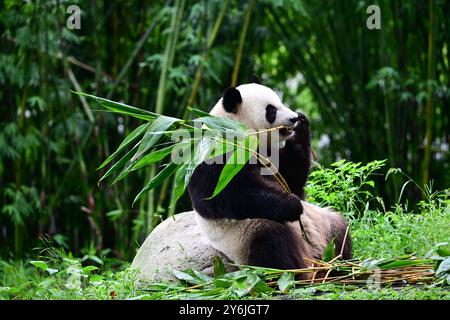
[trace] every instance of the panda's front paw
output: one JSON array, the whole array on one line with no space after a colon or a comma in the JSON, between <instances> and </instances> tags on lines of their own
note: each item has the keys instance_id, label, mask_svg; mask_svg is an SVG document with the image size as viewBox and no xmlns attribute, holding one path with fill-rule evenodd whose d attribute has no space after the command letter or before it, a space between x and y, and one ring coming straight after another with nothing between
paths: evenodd
<instances>
[{"instance_id":1,"label":"panda's front paw","mask_svg":"<svg viewBox=\"0 0 450 320\"><path fill-rule=\"evenodd\" d=\"M308 119L305 115L301 113L297 113L298 115L298 120L295 125L294 130L297 136L303 136L307 134L309 134L310 126L309 120Z\"/></svg>"},{"instance_id":2,"label":"panda's front paw","mask_svg":"<svg viewBox=\"0 0 450 320\"><path fill-rule=\"evenodd\" d=\"M305 115L301 113L297 113L298 115L298 120L295 125L294 128L294 133L293 140L294 140L301 143L305 143L310 141L310 124L308 119Z\"/></svg>"}]
</instances>

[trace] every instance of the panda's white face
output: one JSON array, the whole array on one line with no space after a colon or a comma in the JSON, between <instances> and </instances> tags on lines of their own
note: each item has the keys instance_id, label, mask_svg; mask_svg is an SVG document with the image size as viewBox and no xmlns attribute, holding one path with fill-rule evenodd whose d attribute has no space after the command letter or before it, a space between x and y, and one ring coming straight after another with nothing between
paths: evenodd
<instances>
[{"instance_id":1,"label":"panda's white face","mask_svg":"<svg viewBox=\"0 0 450 320\"><path fill-rule=\"evenodd\" d=\"M235 88L229 88L224 92L223 96L212 109L210 114L221 117L229 118L244 123L248 129L259 130L283 126L287 128L280 130L281 137L288 138L292 133L292 129L298 119L298 114L284 105L276 93L271 89L262 85L254 83L240 85Z\"/></svg>"}]
</instances>

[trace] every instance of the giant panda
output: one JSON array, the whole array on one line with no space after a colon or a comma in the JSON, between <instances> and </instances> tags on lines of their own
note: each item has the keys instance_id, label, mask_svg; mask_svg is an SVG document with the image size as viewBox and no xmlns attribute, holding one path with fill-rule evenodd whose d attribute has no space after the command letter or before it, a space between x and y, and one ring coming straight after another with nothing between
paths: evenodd
<instances>
[{"instance_id":1,"label":"giant panda","mask_svg":"<svg viewBox=\"0 0 450 320\"><path fill-rule=\"evenodd\" d=\"M311 164L311 139L308 119L303 114L295 112L285 106L273 90L261 84L258 78L253 77L251 83L227 88L210 112L211 115L232 119L245 124L248 129L259 130L285 126L279 133L279 171L289 186L292 193L286 193L273 177L260 175L260 163L246 163L243 168L217 196L211 198L224 164L202 162L194 171L188 185L188 192L192 202L198 223L213 247L238 264L284 269L304 268L310 266L308 259L320 259L326 246L334 239L336 253L342 252L342 259L351 259L351 241L347 223L341 215L327 208L322 208L304 201L304 190ZM300 218L307 238L304 238L298 219Z\"/></svg>"}]
</instances>

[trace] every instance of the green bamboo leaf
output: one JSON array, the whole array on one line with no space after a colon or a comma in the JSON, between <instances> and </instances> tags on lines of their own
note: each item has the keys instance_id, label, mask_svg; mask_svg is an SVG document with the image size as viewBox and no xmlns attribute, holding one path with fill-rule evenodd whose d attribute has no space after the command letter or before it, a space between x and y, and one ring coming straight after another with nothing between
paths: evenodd
<instances>
[{"instance_id":1,"label":"green bamboo leaf","mask_svg":"<svg viewBox=\"0 0 450 320\"><path fill-rule=\"evenodd\" d=\"M45 262L41 261L30 261L31 264L36 267L44 271L48 269L48 265Z\"/></svg>"},{"instance_id":2,"label":"green bamboo leaf","mask_svg":"<svg viewBox=\"0 0 450 320\"><path fill-rule=\"evenodd\" d=\"M171 199L169 207L173 207L177 202L179 199L183 194L186 188L187 184L185 179L186 173L187 164L184 164L180 166L179 167L175 174L174 185L172 191Z\"/></svg>"},{"instance_id":3,"label":"green bamboo leaf","mask_svg":"<svg viewBox=\"0 0 450 320\"><path fill-rule=\"evenodd\" d=\"M245 136L244 143L237 146L233 152L222 170L213 194L209 199L211 199L218 195L231 181L236 174L241 170L251 157L251 153L250 150L255 151L257 149L258 141L257 137L255 135ZM238 159L238 154L243 152L244 159ZM244 147L250 149L244 149Z\"/></svg>"},{"instance_id":4,"label":"green bamboo leaf","mask_svg":"<svg viewBox=\"0 0 450 320\"><path fill-rule=\"evenodd\" d=\"M131 160L135 151L138 147L139 144L136 144L130 151L125 154L122 158L109 168L109 170L100 178L99 182L100 182L109 176L115 171L119 168L123 167L123 166Z\"/></svg>"},{"instance_id":5,"label":"green bamboo leaf","mask_svg":"<svg viewBox=\"0 0 450 320\"><path fill-rule=\"evenodd\" d=\"M208 116L212 116L209 113L202 110L191 107L187 107L189 111L190 111L196 115L200 117Z\"/></svg>"},{"instance_id":6,"label":"green bamboo leaf","mask_svg":"<svg viewBox=\"0 0 450 320\"><path fill-rule=\"evenodd\" d=\"M207 157L203 157L201 161L201 162L216 158L227 153L231 152L236 148L230 141L220 137L215 136L216 139L211 140L209 148L209 153Z\"/></svg>"},{"instance_id":7,"label":"green bamboo leaf","mask_svg":"<svg viewBox=\"0 0 450 320\"><path fill-rule=\"evenodd\" d=\"M255 273L257 272L246 270L246 277L235 280L229 290L232 291L240 297L245 296L250 293L263 293L268 292L273 290Z\"/></svg>"},{"instance_id":8,"label":"green bamboo leaf","mask_svg":"<svg viewBox=\"0 0 450 320\"><path fill-rule=\"evenodd\" d=\"M144 187L135 198L133 202L133 204L142 197L142 195L161 184L164 180L171 176L176 170L178 166L178 165L174 163L170 163L162 170L146 185Z\"/></svg>"},{"instance_id":9,"label":"green bamboo leaf","mask_svg":"<svg viewBox=\"0 0 450 320\"><path fill-rule=\"evenodd\" d=\"M177 202L184 192L187 186L196 167L203 161L204 157L204 153L200 150L199 146L203 144L201 142L209 138L204 136L198 143L196 140L191 140L189 144L183 148L183 154L185 154L187 150L194 150L191 155L190 159L185 159L184 163L180 165L176 173L174 182L174 186L172 190L171 199L169 207L173 207Z\"/></svg>"},{"instance_id":10,"label":"green bamboo leaf","mask_svg":"<svg viewBox=\"0 0 450 320\"><path fill-rule=\"evenodd\" d=\"M142 167L155 163L162 160L163 159L172 152L176 145L177 144L174 144L167 147L160 149L149 154L143 157L139 160L131 167L130 171L134 171L141 168Z\"/></svg>"},{"instance_id":11,"label":"green bamboo leaf","mask_svg":"<svg viewBox=\"0 0 450 320\"><path fill-rule=\"evenodd\" d=\"M428 263L432 260L423 260L415 259L413 260L402 260L394 261L387 263L382 263L377 266L381 269L391 269L400 268L408 266L414 266Z\"/></svg>"},{"instance_id":12,"label":"green bamboo leaf","mask_svg":"<svg viewBox=\"0 0 450 320\"><path fill-rule=\"evenodd\" d=\"M81 270L83 274L87 274L88 275L94 271L99 269L98 267L94 266L90 265L92 266L87 266L83 268L81 269L83 270Z\"/></svg>"},{"instance_id":13,"label":"green bamboo leaf","mask_svg":"<svg viewBox=\"0 0 450 320\"><path fill-rule=\"evenodd\" d=\"M295 283L294 274L289 272L284 272L277 282L279 288L282 293L285 293L288 288L292 287Z\"/></svg>"},{"instance_id":14,"label":"green bamboo leaf","mask_svg":"<svg viewBox=\"0 0 450 320\"><path fill-rule=\"evenodd\" d=\"M441 276L448 273L450 276L450 257L448 258L447 258L439 264L439 266L437 270L436 269L436 274L439 276Z\"/></svg>"},{"instance_id":15,"label":"green bamboo leaf","mask_svg":"<svg viewBox=\"0 0 450 320\"><path fill-rule=\"evenodd\" d=\"M126 177L129 173L149 164L155 163L161 160L167 156L171 152L174 147L174 145L158 150L147 155L143 157L137 161L129 161L124 167L120 173L111 184L114 184Z\"/></svg>"},{"instance_id":16,"label":"green bamboo leaf","mask_svg":"<svg viewBox=\"0 0 450 320\"><path fill-rule=\"evenodd\" d=\"M214 259L213 263L214 269L214 275L216 278L226 273L225 265L224 264L222 260L219 256L215 256Z\"/></svg>"},{"instance_id":17,"label":"green bamboo leaf","mask_svg":"<svg viewBox=\"0 0 450 320\"><path fill-rule=\"evenodd\" d=\"M443 246L442 246L437 249L436 248L436 253L441 257L446 257L450 256L450 249L447 248Z\"/></svg>"},{"instance_id":18,"label":"green bamboo leaf","mask_svg":"<svg viewBox=\"0 0 450 320\"><path fill-rule=\"evenodd\" d=\"M52 275L58 272L59 271L58 269L48 268L47 267L46 272L50 275Z\"/></svg>"},{"instance_id":19,"label":"green bamboo leaf","mask_svg":"<svg viewBox=\"0 0 450 320\"><path fill-rule=\"evenodd\" d=\"M204 273L200 272L196 270L192 270L192 271L196 277L202 281L204 283L212 282L213 281L213 277L211 277Z\"/></svg>"},{"instance_id":20,"label":"green bamboo leaf","mask_svg":"<svg viewBox=\"0 0 450 320\"><path fill-rule=\"evenodd\" d=\"M321 259L325 262L328 262L332 260L335 256L335 247L334 238L333 238L324 250L323 255L323 259Z\"/></svg>"},{"instance_id":21,"label":"green bamboo leaf","mask_svg":"<svg viewBox=\"0 0 450 320\"><path fill-rule=\"evenodd\" d=\"M208 115L208 116L201 117L193 120L193 122L200 122L208 126L209 128L217 130L223 133L224 133L228 130L233 130L238 132L236 133L242 135L245 133L246 129L245 125L239 122L230 119Z\"/></svg>"},{"instance_id":22,"label":"green bamboo leaf","mask_svg":"<svg viewBox=\"0 0 450 320\"><path fill-rule=\"evenodd\" d=\"M93 99L103 107L115 113L131 116L143 120L150 121L154 119L159 116L158 114L151 112L147 110L135 107L122 103L103 98L88 94L77 92L74 93Z\"/></svg>"},{"instance_id":23,"label":"green bamboo leaf","mask_svg":"<svg viewBox=\"0 0 450 320\"><path fill-rule=\"evenodd\" d=\"M73 93L93 99L99 103L100 105L109 110L123 115L127 115L143 120L149 121L154 119L159 116L152 112L142 109L134 107L107 99L88 94L85 93L72 91Z\"/></svg>"},{"instance_id":24,"label":"green bamboo leaf","mask_svg":"<svg viewBox=\"0 0 450 320\"><path fill-rule=\"evenodd\" d=\"M148 128L141 142L138 150L134 156L133 161L139 160L144 153L155 145L163 135L162 131L163 132L167 130L171 125L177 122L181 122L181 120L176 118L164 116L159 116Z\"/></svg>"},{"instance_id":25,"label":"green bamboo leaf","mask_svg":"<svg viewBox=\"0 0 450 320\"><path fill-rule=\"evenodd\" d=\"M198 141L192 141L190 145L186 147L194 150L190 160L179 167L176 174L174 182L174 186L171 197L170 207L174 206L179 199L183 194L185 190L188 185L193 173L199 164L200 164L206 160L210 154L212 149L217 142L211 137L206 136Z\"/></svg>"},{"instance_id":26,"label":"green bamboo leaf","mask_svg":"<svg viewBox=\"0 0 450 320\"><path fill-rule=\"evenodd\" d=\"M173 270L169 270L169 274L170 273L179 280L188 282L188 283L196 285L201 284L205 283L204 282L192 276L187 273L172 269Z\"/></svg>"},{"instance_id":27,"label":"green bamboo leaf","mask_svg":"<svg viewBox=\"0 0 450 320\"><path fill-rule=\"evenodd\" d=\"M127 147L134 141L143 134L146 129L148 128L149 124L147 123L142 125L141 125L135 129L124 139L115 152L108 157L97 169L98 170L102 169L105 166L118 155L121 151Z\"/></svg>"}]
</instances>

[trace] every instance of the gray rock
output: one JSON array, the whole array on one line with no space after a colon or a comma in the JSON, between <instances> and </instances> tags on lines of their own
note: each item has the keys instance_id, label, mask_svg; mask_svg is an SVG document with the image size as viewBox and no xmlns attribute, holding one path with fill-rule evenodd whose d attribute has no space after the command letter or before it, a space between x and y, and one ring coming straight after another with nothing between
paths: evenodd
<instances>
[{"instance_id":1,"label":"gray rock","mask_svg":"<svg viewBox=\"0 0 450 320\"><path fill-rule=\"evenodd\" d=\"M138 251L131 266L140 270L140 275L143 280L157 281L172 280L176 279L167 271L171 269L182 270L190 268L211 275L213 274L213 259L218 255L225 264L231 262L225 255L213 248L198 226L194 211L190 211L181 213L167 219L158 225L149 235Z\"/></svg>"}]
</instances>

